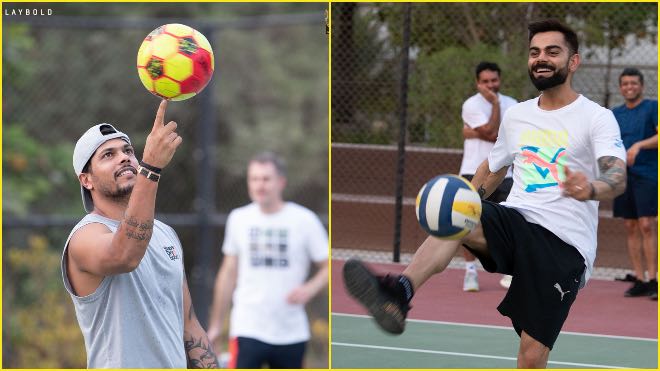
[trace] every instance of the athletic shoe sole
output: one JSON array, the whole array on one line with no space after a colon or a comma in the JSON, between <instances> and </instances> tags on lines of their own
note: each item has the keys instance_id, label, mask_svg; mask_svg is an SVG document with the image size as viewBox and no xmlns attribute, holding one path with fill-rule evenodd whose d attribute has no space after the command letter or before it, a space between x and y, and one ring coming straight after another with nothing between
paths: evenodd
<instances>
[{"instance_id":1,"label":"athletic shoe sole","mask_svg":"<svg viewBox=\"0 0 660 371\"><path fill-rule=\"evenodd\" d=\"M499 282L500 286L501 286L506 289L509 289L510 285L511 285L512 277L507 275L504 275Z\"/></svg>"},{"instance_id":2,"label":"athletic shoe sole","mask_svg":"<svg viewBox=\"0 0 660 371\"><path fill-rule=\"evenodd\" d=\"M397 303L386 298L387 294L382 292L377 277L367 269L363 263L357 260L351 259L346 262L343 268L343 273L344 283L350 295L365 307L382 329L392 334L401 334L405 328L405 315L402 311Z\"/></svg>"}]
</instances>

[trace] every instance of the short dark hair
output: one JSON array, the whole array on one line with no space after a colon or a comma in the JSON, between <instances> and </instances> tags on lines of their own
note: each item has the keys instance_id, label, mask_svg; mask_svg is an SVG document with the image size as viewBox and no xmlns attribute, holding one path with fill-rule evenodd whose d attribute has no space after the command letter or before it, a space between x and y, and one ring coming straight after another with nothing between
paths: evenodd
<instances>
[{"instance_id":1,"label":"short dark hair","mask_svg":"<svg viewBox=\"0 0 660 371\"><path fill-rule=\"evenodd\" d=\"M622 72L619 77L619 85L621 85L621 78L624 76L638 76L640 80L641 85L645 84L644 83L644 79L643 75L637 68L631 67L626 67Z\"/></svg>"},{"instance_id":2,"label":"short dark hair","mask_svg":"<svg viewBox=\"0 0 660 371\"><path fill-rule=\"evenodd\" d=\"M84 166L81 172L82 173L90 173L91 175L91 164L92 158L96 152L97 151L95 151L87 162Z\"/></svg>"},{"instance_id":3,"label":"short dark hair","mask_svg":"<svg viewBox=\"0 0 660 371\"><path fill-rule=\"evenodd\" d=\"M572 53L577 55L579 48L578 38L576 32L556 19L547 19L544 20L533 22L528 25L529 34L529 38L528 42L530 42L534 35L538 33L554 31L562 33Z\"/></svg>"},{"instance_id":4,"label":"short dark hair","mask_svg":"<svg viewBox=\"0 0 660 371\"><path fill-rule=\"evenodd\" d=\"M282 176L286 176L286 164L284 160L279 156L275 153L271 151L265 151L256 154L250 159L250 163L252 162L265 163L272 163L275 167L278 174Z\"/></svg>"},{"instance_id":5,"label":"short dark hair","mask_svg":"<svg viewBox=\"0 0 660 371\"><path fill-rule=\"evenodd\" d=\"M475 71L475 75L477 80L479 79L479 76L482 71L487 70L494 71L498 73L498 76L501 76L501 71L498 65L494 62L482 61L476 67Z\"/></svg>"}]
</instances>

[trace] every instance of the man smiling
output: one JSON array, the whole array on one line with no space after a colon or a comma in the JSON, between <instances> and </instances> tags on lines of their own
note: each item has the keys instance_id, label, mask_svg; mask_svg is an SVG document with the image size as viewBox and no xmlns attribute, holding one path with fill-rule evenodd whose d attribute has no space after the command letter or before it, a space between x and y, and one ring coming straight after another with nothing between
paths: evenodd
<instances>
[{"instance_id":1,"label":"man smiling","mask_svg":"<svg viewBox=\"0 0 660 371\"><path fill-rule=\"evenodd\" d=\"M84 133L76 144L73 156L73 166L80 183L84 208L88 213L73 229L65 244L61 264L64 284L72 299L80 327L84 337L88 368L202 368L217 367L217 362L205 332L195 316L183 266L182 247L174 230L154 218L156 193L162 170L169 164L182 139L176 132L177 124L172 121L164 125L164 118L167 101L162 100L151 131L147 138L142 159L138 162L129 137L109 124L95 125Z\"/></svg>"},{"instance_id":2,"label":"man smiling","mask_svg":"<svg viewBox=\"0 0 660 371\"><path fill-rule=\"evenodd\" d=\"M510 318L514 329L520 337L518 368L542 368L547 366L548 358L580 288L584 286L592 271L596 253L596 235L598 219L598 201L610 200L624 191L626 178L625 155L616 121L610 111L589 100L572 89L571 81L580 64L577 35L574 31L555 20L545 20L529 24L528 72L533 84L543 93L539 97L512 106L503 117L496 142L487 159L479 166L472 182L483 199L489 196L503 180L509 166L513 165L513 187L507 201L497 204L482 200L481 224L460 240L442 240L430 236L418 248L411 262L401 275L377 276L358 260L348 260L344 266L344 281L350 294L366 307L379 325L386 331L397 334L403 332L410 301L415 293L432 275L444 271L462 243L469 248L487 271L513 275L510 288L498 308L501 314Z\"/></svg>"}]
</instances>

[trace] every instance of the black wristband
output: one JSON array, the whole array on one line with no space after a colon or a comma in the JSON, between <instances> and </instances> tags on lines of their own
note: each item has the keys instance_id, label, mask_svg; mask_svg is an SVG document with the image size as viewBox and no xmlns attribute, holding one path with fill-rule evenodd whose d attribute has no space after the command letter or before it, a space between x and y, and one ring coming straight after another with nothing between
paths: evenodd
<instances>
[{"instance_id":1,"label":"black wristband","mask_svg":"<svg viewBox=\"0 0 660 371\"><path fill-rule=\"evenodd\" d=\"M592 182L590 182L591 190L589 198L590 200L594 200L596 195L596 192L595 187Z\"/></svg>"},{"instance_id":2,"label":"black wristband","mask_svg":"<svg viewBox=\"0 0 660 371\"><path fill-rule=\"evenodd\" d=\"M139 166L137 172L138 170L138 174L144 175L146 178L154 182L158 183L160 178L160 174L153 172L142 166Z\"/></svg>"},{"instance_id":3,"label":"black wristband","mask_svg":"<svg viewBox=\"0 0 660 371\"><path fill-rule=\"evenodd\" d=\"M160 174L162 170L162 169L148 164L143 161L141 161L140 160L139 165L157 174Z\"/></svg>"}]
</instances>

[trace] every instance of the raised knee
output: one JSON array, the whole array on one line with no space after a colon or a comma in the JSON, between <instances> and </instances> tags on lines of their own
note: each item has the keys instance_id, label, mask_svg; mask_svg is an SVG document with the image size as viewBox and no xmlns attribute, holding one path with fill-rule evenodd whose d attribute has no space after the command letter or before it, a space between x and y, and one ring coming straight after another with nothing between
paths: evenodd
<instances>
[{"instance_id":1,"label":"raised knee","mask_svg":"<svg viewBox=\"0 0 660 371\"><path fill-rule=\"evenodd\" d=\"M550 350L547 346L546 346L523 332L518 356L518 368L546 368Z\"/></svg>"}]
</instances>

